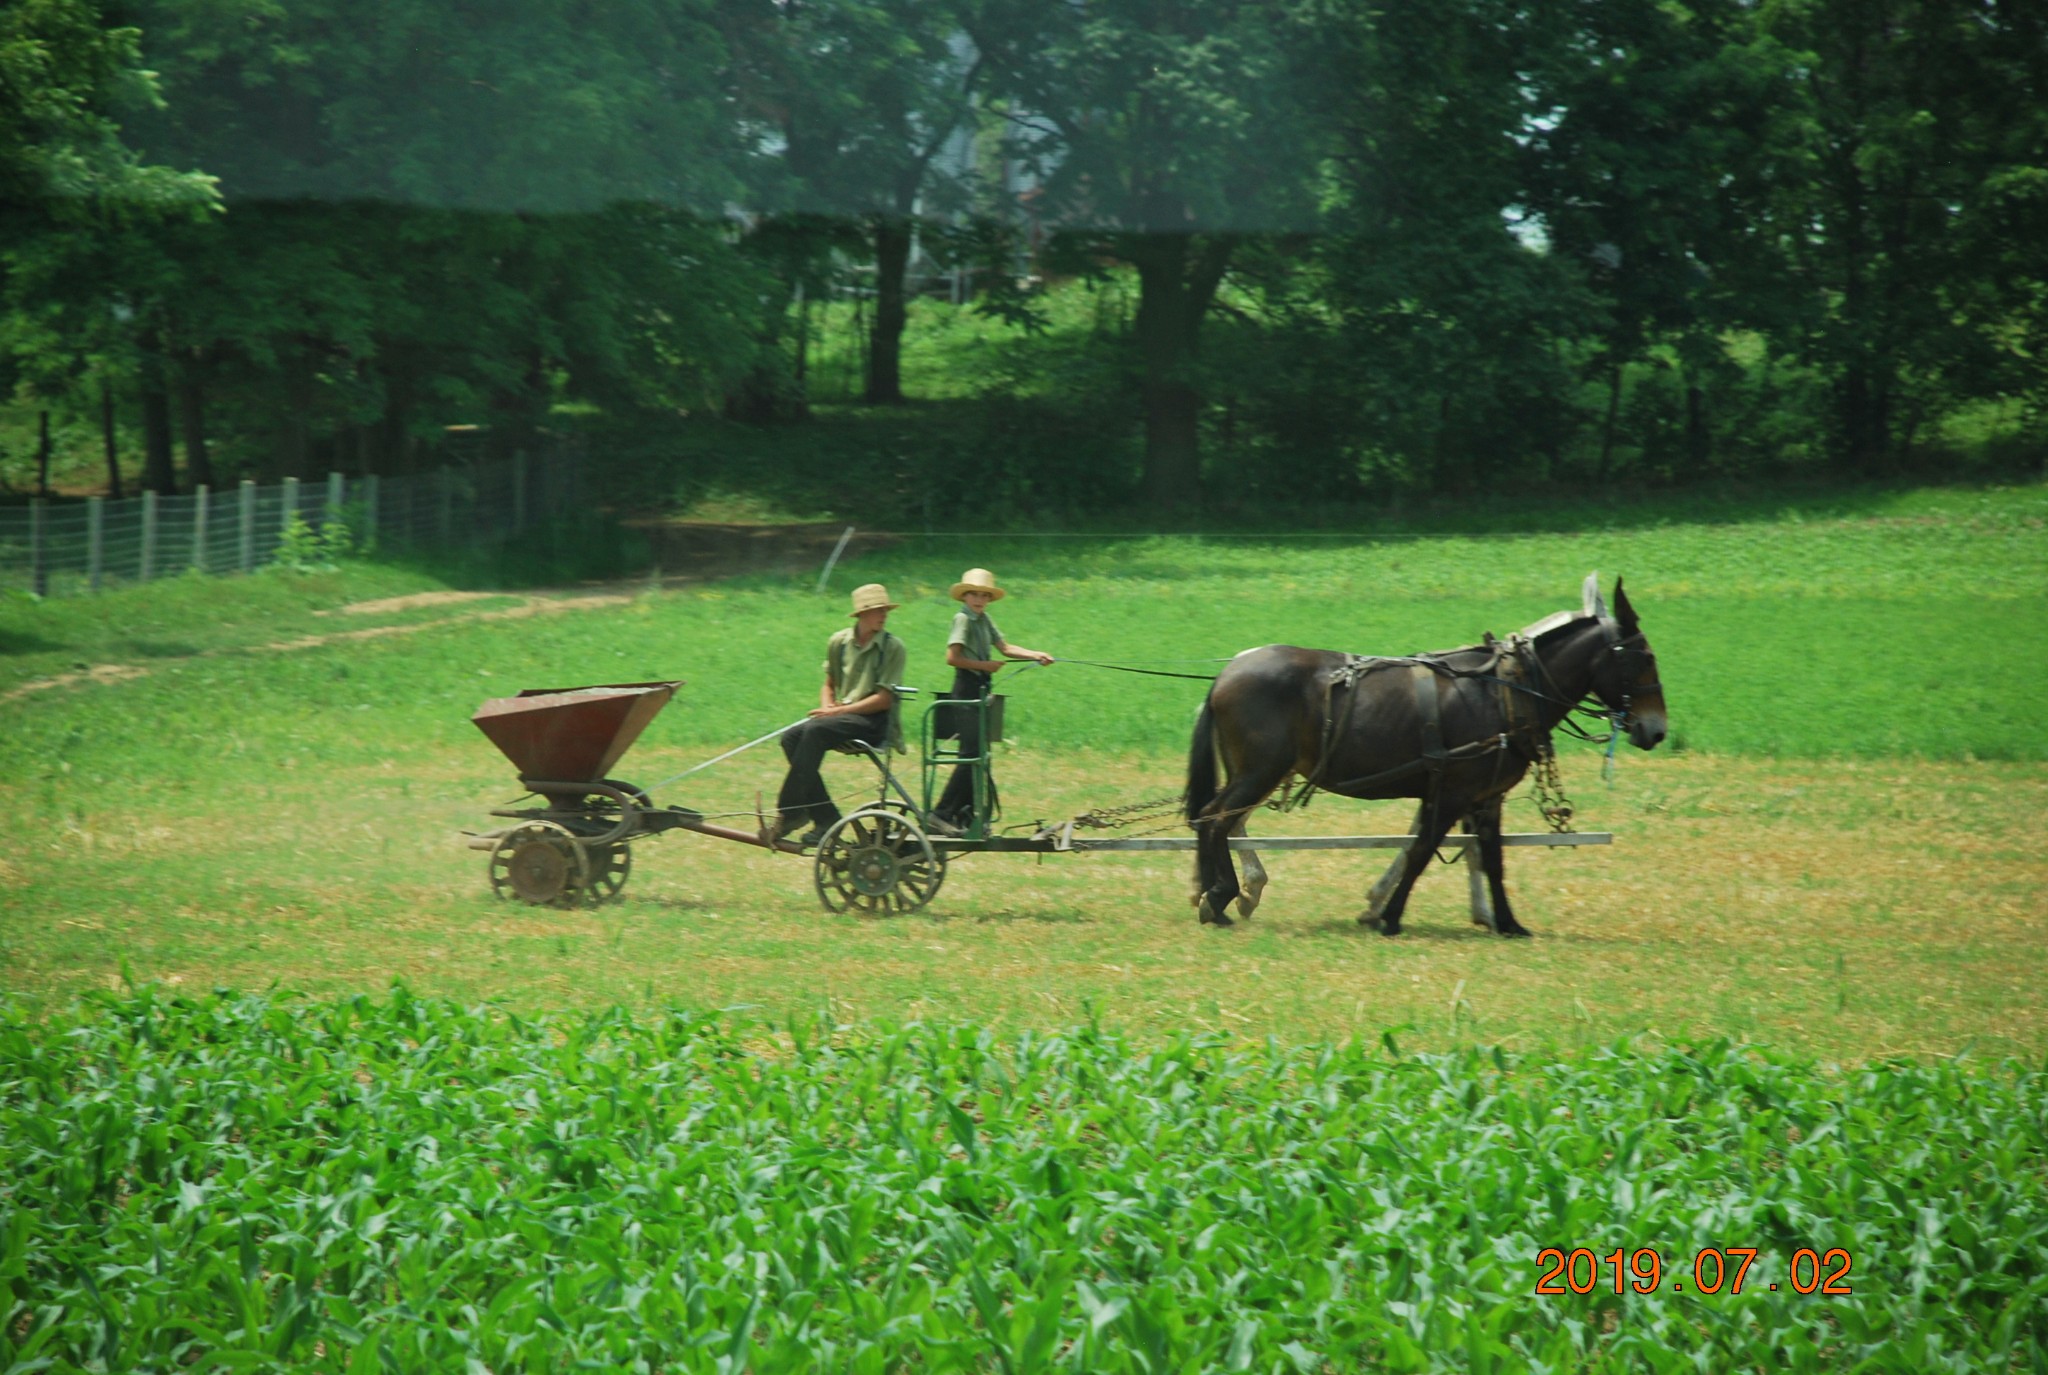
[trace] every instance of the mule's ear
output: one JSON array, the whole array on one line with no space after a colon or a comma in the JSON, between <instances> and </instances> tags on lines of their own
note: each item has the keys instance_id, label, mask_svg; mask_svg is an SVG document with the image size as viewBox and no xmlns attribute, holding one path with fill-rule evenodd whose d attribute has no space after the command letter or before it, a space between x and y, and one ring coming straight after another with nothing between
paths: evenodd
<instances>
[{"instance_id":1,"label":"mule's ear","mask_svg":"<svg viewBox=\"0 0 2048 1375\"><path fill-rule=\"evenodd\" d=\"M1589 574L1582 587L1582 613L1588 617L1605 618L1608 613L1599 588L1597 571Z\"/></svg>"},{"instance_id":2,"label":"mule's ear","mask_svg":"<svg viewBox=\"0 0 2048 1375\"><path fill-rule=\"evenodd\" d=\"M1622 580L1618 575L1615 594L1615 615L1625 634L1635 634L1638 628L1638 618L1623 589Z\"/></svg>"}]
</instances>

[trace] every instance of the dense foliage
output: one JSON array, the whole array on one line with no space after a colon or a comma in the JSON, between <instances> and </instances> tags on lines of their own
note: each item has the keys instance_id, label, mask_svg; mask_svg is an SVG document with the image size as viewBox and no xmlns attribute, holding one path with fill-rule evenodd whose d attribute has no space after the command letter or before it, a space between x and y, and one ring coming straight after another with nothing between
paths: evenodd
<instances>
[{"instance_id":1,"label":"dense foliage","mask_svg":"<svg viewBox=\"0 0 2048 1375\"><path fill-rule=\"evenodd\" d=\"M668 495L704 416L792 425L831 389L816 371L820 303L858 312L857 397L890 406L973 377L972 423L918 428L877 511L919 510L948 463L974 462L1008 491L1039 469L1081 469L1031 501L1188 503L1204 488L1294 502L1384 496L1432 484L1644 480L1829 468L1865 474L1968 460L2008 470L2039 463L2048 398L2048 24L2035 7L1946 0L1533 4L1502 0L1382 7L1328 0L1106 0L1083 9L1024 0L691 0L575 11L533 0L469 11L434 0L392 0L364 24L346 7L239 0L28 0L0 17L0 370L0 431L18 487L44 412L74 470L141 437L143 485L157 490L245 474L394 470L431 461L447 425L481 426L506 449L573 432L620 456L638 499ZM977 311L1007 324L1009 358L957 353L920 365L906 349L917 315ZM1059 285L1134 299L1062 327ZM941 492L941 513L973 508L973 493Z\"/></svg>"},{"instance_id":2,"label":"dense foliage","mask_svg":"<svg viewBox=\"0 0 2048 1375\"><path fill-rule=\"evenodd\" d=\"M1651 1052L1622 1046L1557 1063L1484 1052L1404 1059L1396 1044L1291 1051L1196 1037L1140 1047L1096 1026L1002 1042L971 1027L781 1028L682 1012L639 1024L618 1013L540 1022L408 996L320 1003L141 990L52 1023L0 1020L0 1357L10 1369L552 1369L1048 1371L1824 1368L1923 1371L2028 1368L2048 1341L2048 1213L2040 1183L2048 1106L2037 1070L1895 1063L1836 1073L1721 1043ZM1660 1253L1659 1283L1538 1297L1542 1248ZM1696 1293L1694 1258L1707 1248L1756 1250L1739 1295L1701 1265L1712 1294ZM1847 1253L1846 1294L1818 1292L1800 1249Z\"/></svg>"}]
</instances>

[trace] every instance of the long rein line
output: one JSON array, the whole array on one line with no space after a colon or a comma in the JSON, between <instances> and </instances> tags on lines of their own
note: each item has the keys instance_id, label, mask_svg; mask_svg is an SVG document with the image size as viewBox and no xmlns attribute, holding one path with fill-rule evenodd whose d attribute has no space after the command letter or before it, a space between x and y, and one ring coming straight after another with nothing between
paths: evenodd
<instances>
[{"instance_id":1,"label":"long rein line","mask_svg":"<svg viewBox=\"0 0 2048 1375\"><path fill-rule=\"evenodd\" d=\"M1136 667L1126 664L1093 661L1062 657L1056 657L1055 663L1072 664L1148 676L1157 676L1202 681L1214 681L1217 675L1186 673ZM1229 659L1213 659L1165 659L1141 661L1164 663L1229 663Z\"/></svg>"}]
</instances>

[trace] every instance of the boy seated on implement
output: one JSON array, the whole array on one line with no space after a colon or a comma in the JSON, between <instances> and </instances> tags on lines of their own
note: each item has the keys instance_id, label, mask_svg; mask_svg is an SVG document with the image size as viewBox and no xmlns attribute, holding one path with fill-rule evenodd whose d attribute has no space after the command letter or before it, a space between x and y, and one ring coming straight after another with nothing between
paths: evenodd
<instances>
[{"instance_id":1,"label":"boy seated on implement","mask_svg":"<svg viewBox=\"0 0 2048 1375\"><path fill-rule=\"evenodd\" d=\"M881 583L860 586L851 593L853 626L836 631L828 641L818 707L780 737L789 768L778 797L778 814L763 838L772 843L806 825L810 827L796 843L815 846L842 815L826 789L819 770L825 752L853 741L903 752L898 703L892 687L901 683L908 657L902 642L884 629L888 613L897 608Z\"/></svg>"}]
</instances>

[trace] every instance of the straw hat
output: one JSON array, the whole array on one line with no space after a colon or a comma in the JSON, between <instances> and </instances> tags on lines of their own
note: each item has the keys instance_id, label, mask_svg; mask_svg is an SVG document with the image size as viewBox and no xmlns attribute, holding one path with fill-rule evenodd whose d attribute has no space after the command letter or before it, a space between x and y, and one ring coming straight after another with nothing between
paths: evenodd
<instances>
[{"instance_id":1,"label":"straw hat","mask_svg":"<svg viewBox=\"0 0 2048 1375\"><path fill-rule=\"evenodd\" d=\"M992 601L1000 600L1007 594L996 586L993 573L983 568L970 568L964 573L961 581L953 585L949 595L956 601L963 600L966 593L972 591L987 593Z\"/></svg>"},{"instance_id":2,"label":"straw hat","mask_svg":"<svg viewBox=\"0 0 2048 1375\"><path fill-rule=\"evenodd\" d=\"M855 619L864 612L876 610L890 611L898 608L899 604L890 601L885 586L876 582L856 587L851 594L852 611L848 614Z\"/></svg>"}]
</instances>

